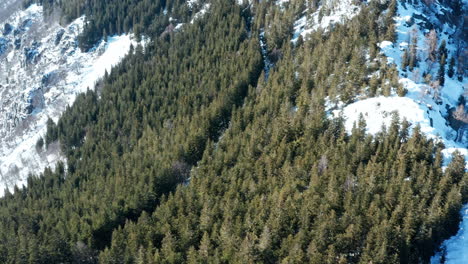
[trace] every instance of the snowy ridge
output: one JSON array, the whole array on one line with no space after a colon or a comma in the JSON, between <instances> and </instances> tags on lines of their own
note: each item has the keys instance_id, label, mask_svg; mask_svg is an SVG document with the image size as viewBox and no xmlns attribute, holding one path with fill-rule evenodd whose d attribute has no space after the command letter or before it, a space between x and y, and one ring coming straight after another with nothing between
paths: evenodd
<instances>
[{"instance_id":1,"label":"snowy ridge","mask_svg":"<svg viewBox=\"0 0 468 264\"><path fill-rule=\"evenodd\" d=\"M72 104L78 93L84 92L88 88L93 89L95 82L120 61L129 50L132 44L136 44L129 35L109 37L107 43L103 41L89 52L85 53L78 48L77 38L82 30L84 23L84 17L78 18L65 28L56 23L46 23L43 18L42 7L37 5L32 5L25 10L17 10L1 25L11 29L0 33L0 197L6 187L10 189L16 184L20 186L25 183L29 173L41 173L45 167L54 167L56 162L63 159L59 152L59 147L53 144L47 149L36 149L36 141L46 133L46 122L49 117L56 121L68 105Z\"/></svg>"}]
</instances>

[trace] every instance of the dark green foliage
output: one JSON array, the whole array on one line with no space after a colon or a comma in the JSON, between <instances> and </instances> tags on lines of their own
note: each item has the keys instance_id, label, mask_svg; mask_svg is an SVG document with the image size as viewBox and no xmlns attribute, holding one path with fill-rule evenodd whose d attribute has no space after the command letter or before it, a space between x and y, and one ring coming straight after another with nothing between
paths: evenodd
<instances>
[{"instance_id":1,"label":"dark green foliage","mask_svg":"<svg viewBox=\"0 0 468 264\"><path fill-rule=\"evenodd\" d=\"M418 42L416 29L414 27L411 37L411 41L409 53L409 58L408 62L409 70L412 71L418 65L417 50L417 42Z\"/></svg>"},{"instance_id":2,"label":"dark green foliage","mask_svg":"<svg viewBox=\"0 0 468 264\"><path fill-rule=\"evenodd\" d=\"M46 146L55 141L58 139L58 133L54 122L50 117L47 121L47 133L45 138Z\"/></svg>"},{"instance_id":3,"label":"dark green foliage","mask_svg":"<svg viewBox=\"0 0 468 264\"><path fill-rule=\"evenodd\" d=\"M36 144L36 149L39 153L40 152L43 150L44 144L44 138L42 137L40 137Z\"/></svg>"},{"instance_id":4,"label":"dark green foliage","mask_svg":"<svg viewBox=\"0 0 468 264\"><path fill-rule=\"evenodd\" d=\"M441 44L438 50L438 56L439 60L442 60L442 57L445 56L445 59L447 57L448 53L448 51L446 47L446 43L445 39L443 40L442 40Z\"/></svg>"},{"instance_id":5,"label":"dark green foliage","mask_svg":"<svg viewBox=\"0 0 468 264\"><path fill-rule=\"evenodd\" d=\"M412 136L408 138L407 121L400 127L397 118L388 129L374 138L364 134L365 123L361 121L351 136L347 136L340 122L325 121L323 111L310 94L302 93L298 100L313 102L309 105L302 105L297 113L291 113L287 100L275 100L281 92L282 82L265 87L259 96L248 97L246 107L234 114L232 124L218 145L209 147L198 167L192 174L192 179L188 187L181 187L150 216L145 215L136 222L128 223L125 228L114 232L112 246L100 254L101 263L112 263L111 259L128 258L132 264L142 257L158 263L157 259L170 260L176 258L183 262L218 262L241 263L249 262L272 263L287 261L298 263L334 263L336 259L343 259L344 263L410 263L427 262L442 238L454 233L453 227L439 224L446 221L459 222L458 211L462 203L458 195L466 186L461 179L466 179L463 156L458 155L446 174L442 173L440 147L429 141L415 128Z\"/></svg>"},{"instance_id":6,"label":"dark green foliage","mask_svg":"<svg viewBox=\"0 0 468 264\"><path fill-rule=\"evenodd\" d=\"M398 85L397 88L397 92L398 96L403 97L408 93L408 90L406 88L405 89L403 85Z\"/></svg>"},{"instance_id":7,"label":"dark green foliage","mask_svg":"<svg viewBox=\"0 0 468 264\"><path fill-rule=\"evenodd\" d=\"M386 28L386 30L385 39L392 42L395 42L397 37L396 30L395 32L396 28L394 18L396 16L397 8L397 1L395 0L391 0L388 8L388 12L386 13L385 18L384 24Z\"/></svg>"},{"instance_id":8,"label":"dark green foliage","mask_svg":"<svg viewBox=\"0 0 468 264\"><path fill-rule=\"evenodd\" d=\"M446 47L446 42L447 41L443 40L439 48L438 53L439 62L438 79L441 86L444 86L445 82L445 75L446 71L445 70L446 62L448 54L448 51Z\"/></svg>"},{"instance_id":9,"label":"dark green foliage","mask_svg":"<svg viewBox=\"0 0 468 264\"><path fill-rule=\"evenodd\" d=\"M445 80L445 72L446 60L446 56L447 55L443 54L442 55L439 62L438 79L441 86L444 86Z\"/></svg>"},{"instance_id":10,"label":"dark green foliage","mask_svg":"<svg viewBox=\"0 0 468 264\"><path fill-rule=\"evenodd\" d=\"M455 71L454 67L455 69L455 58L453 57L451 57L449 64L449 68L447 74L450 77L448 78L452 78L454 75Z\"/></svg>"}]
</instances>

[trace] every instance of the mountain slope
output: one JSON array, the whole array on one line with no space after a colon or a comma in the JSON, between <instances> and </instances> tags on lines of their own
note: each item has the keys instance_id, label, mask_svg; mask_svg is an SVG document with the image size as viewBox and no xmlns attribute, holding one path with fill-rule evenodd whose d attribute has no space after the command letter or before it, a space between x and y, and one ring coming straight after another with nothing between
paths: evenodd
<instances>
[{"instance_id":1,"label":"mountain slope","mask_svg":"<svg viewBox=\"0 0 468 264\"><path fill-rule=\"evenodd\" d=\"M58 163L56 170L47 169L27 179L27 187L7 193L0 201L0 262L77 263L428 263L443 241L457 233L461 206L468 201L468 180L465 157L455 152L450 163L444 163L443 143L425 134L431 126L428 113L411 94L424 83L405 79L424 66L415 48L408 45L407 65L393 64L403 52L392 48L403 40L396 34L403 29L393 23L410 7L423 8L415 1L403 8L397 1L348 2L355 12L341 18L343 8L338 1L325 1L330 8L324 16L338 16L334 23L317 25L315 19L307 18L300 38L295 28L305 15L328 9L317 1L166 1L132 0L113 5L112 1L98 0L85 7L90 27L78 38L90 42L117 28L151 39L145 48L136 47L103 79L97 90L78 95L56 123L49 122L45 139L50 144L59 144L68 164ZM434 61L436 77L427 81L463 82L448 76L448 65L437 75L443 58L454 52L442 49L437 41ZM394 108L395 101L413 112L400 114L414 119L402 120L396 115L374 110L379 101L381 110ZM341 116L333 117L334 110L355 113L370 108L368 116L355 114L357 121L354 127ZM449 110L431 114L433 122L449 132L454 130L442 120ZM393 116L385 130L370 121L382 121ZM120 18L119 23L108 24L112 17ZM441 102L453 103L453 99L440 97ZM70 4L79 6L82 0Z\"/></svg>"},{"instance_id":2,"label":"mountain slope","mask_svg":"<svg viewBox=\"0 0 468 264\"><path fill-rule=\"evenodd\" d=\"M447 159L446 164L455 150L467 156L468 136L465 132L465 127L467 123L463 121L461 125L456 123L451 116L459 106L465 107L465 103L460 103L460 98L464 98L468 84L467 78L463 78L465 68L463 54L459 53L467 48L467 42L461 36L461 28L463 28L463 18L455 13L457 6L444 5L436 2L428 5L424 3L399 3L397 8L396 25L397 36L395 42L383 41L379 45L388 62L396 65L400 76L399 83L407 91L404 99L399 97L394 93L393 98L374 98L360 101L345 107L344 114L348 131L352 130L353 122L357 122L359 114L363 114L368 124L370 132L375 133L380 130L382 124L389 125L391 120L391 112L398 112L401 118L406 118L413 126L420 125L423 132L429 137L442 142L446 148L443 152ZM412 70L406 69L403 61L405 54L414 47L418 62ZM442 48L446 50L441 53L445 53L443 78L440 74L441 64L436 58L431 58L433 53L440 52ZM458 62L456 66L449 66L449 57ZM449 74L449 67L453 67L455 73ZM444 21L449 17L452 21ZM438 57L441 61L440 55L433 55ZM467 11L468 7L464 7Z\"/></svg>"},{"instance_id":3,"label":"mountain slope","mask_svg":"<svg viewBox=\"0 0 468 264\"><path fill-rule=\"evenodd\" d=\"M4 29L0 38L0 164L0 196L6 187L12 190L15 184L19 186L24 185L29 174L38 172L49 166L53 168L58 161L63 160L59 147L52 145L47 147L35 146L39 139L45 135L47 119L51 118L56 121L67 106L73 103L77 95L89 89L94 89L95 82L100 78L127 53L132 43L136 44L129 35L111 37L105 42L100 43L93 51L85 53L80 51L77 44L77 38L83 29L84 17L80 18L65 27L60 26L57 22L46 22L41 7L34 4L25 10L13 12L2 24Z\"/></svg>"}]
</instances>

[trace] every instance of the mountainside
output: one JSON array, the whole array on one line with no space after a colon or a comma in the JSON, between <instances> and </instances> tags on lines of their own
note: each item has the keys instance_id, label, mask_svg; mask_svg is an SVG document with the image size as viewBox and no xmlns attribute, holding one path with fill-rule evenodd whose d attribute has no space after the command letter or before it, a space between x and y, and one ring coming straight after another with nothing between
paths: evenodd
<instances>
[{"instance_id":1,"label":"mountainside","mask_svg":"<svg viewBox=\"0 0 468 264\"><path fill-rule=\"evenodd\" d=\"M34 4L23 11L7 8L12 12L10 17L0 22L2 26L2 34L0 38L0 188L0 195L3 195L3 190L8 187L11 191L15 183L19 186L25 183L29 174L44 170L48 166L54 167L57 162L63 159L58 146L51 146L46 149L36 144L46 131L46 125L49 118L56 121L68 105L73 103L77 94L84 92L88 89L94 89L94 83L101 77L127 53L132 43L136 44L128 35L111 37L96 46L94 50L86 53L79 51L77 38L83 29L84 17L77 19L65 27L61 26L51 18L46 22L41 7Z\"/></svg>"},{"instance_id":2,"label":"mountainside","mask_svg":"<svg viewBox=\"0 0 468 264\"><path fill-rule=\"evenodd\" d=\"M466 1L392 0L375 1L303 0L255 1L225 0L132 0L115 2L111 0L26 0L21 5L13 0L2 5L17 5L18 11L0 14L0 178L8 188L0 200L0 263L454 263L466 262L464 241L468 198L468 112L466 107L467 69Z\"/></svg>"},{"instance_id":3,"label":"mountainside","mask_svg":"<svg viewBox=\"0 0 468 264\"><path fill-rule=\"evenodd\" d=\"M391 112L397 112L400 118L405 118L411 123L411 127L419 125L422 132L428 137L441 142L446 146L443 152L448 162L453 152L457 151L468 157L468 140L467 121L464 117L466 104L464 97L468 88L468 79L463 77L467 72L466 59L466 49L468 45L464 30L465 23L461 14L468 14L468 7L454 4L445 4L436 2L422 3L400 2L397 7L397 13L395 17L396 35L395 40L385 40L378 44L390 65L396 65L399 76L399 84L405 91L405 97L399 97L396 91L391 91L392 97L385 97L365 99L344 107L343 112L346 119L347 130L351 131L353 122L357 122L361 113L367 122L369 131L374 134L381 129L382 124L389 125L392 117ZM461 116L456 119L455 114L456 110L461 110ZM409 64L410 57L414 57L414 66Z\"/></svg>"}]
</instances>

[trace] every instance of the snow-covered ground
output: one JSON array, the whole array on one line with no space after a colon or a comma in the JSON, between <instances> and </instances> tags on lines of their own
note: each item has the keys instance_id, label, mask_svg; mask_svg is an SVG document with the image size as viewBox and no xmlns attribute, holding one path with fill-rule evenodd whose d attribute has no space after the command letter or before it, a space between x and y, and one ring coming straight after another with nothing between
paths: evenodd
<instances>
[{"instance_id":1,"label":"snow-covered ground","mask_svg":"<svg viewBox=\"0 0 468 264\"><path fill-rule=\"evenodd\" d=\"M42 7L37 5L32 5L25 10L15 9L9 17L0 22L3 29L6 24L12 30L0 32L0 197L6 187L11 188L16 184L20 186L24 184L29 173L40 173L48 166L53 167L58 160L63 160L58 147L53 145L47 150L36 150L36 143L40 137L44 135L46 130L46 122L49 117L56 121L68 105L72 104L78 93L84 92L88 88L93 89L96 81L103 76L106 70L110 71L112 66L118 63L129 50L132 44L136 44L130 35L108 37L107 43L103 41L89 52L85 53L78 48L77 37L82 30L84 23L84 17L77 19L64 28L57 23L44 21Z\"/></svg>"},{"instance_id":2,"label":"snow-covered ground","mask_svg":"<svg viewBox=\"0 0 468 264\"><path fill-rule=\"evenodd\" d=\"M295 22L294 27L294 34L292 42L296 42L300 36L305 37L312 32L321 29L326 31L332 26L337 23L342 23L356 16L360 11L360 7L354 4L355 1L351 0L342 0L338 1L334 0L325 0L320 2L321 4L315 12L308 16L308 10L304 10L304 15ZM276 4L283 5L290 0L279 0Z\"/></svg>"},{"instance_id":3,"label":"snow-covered ground","mask_svg":"<svg viewBox=\"0 0 468 264\"><path fill-rule=\"evenodd\" d=\"M390 97L384 97L382 96L358 101L343 108L342 112L345 119L345 124L346 128L350 133L355 122L359 121L359 115L362 114L367 123L367 132L374 134L381 131L382 125L389 126L393 117L394 112L398 113L400 120L406 119L411 125L411 129L418 125L421 127L421 131L428 137L444 143L445 147L443 151L445 159L444 165L447 165L451 159L452 153L458 151L468 157L468 151L466 148L466 142L456 142L457 133L453 128L449 126L447 121L443 116L440 105L432 104L410 97L400 97L396 96ZM336 112L337 115L341 113Z\"/></svg>"}]
</instances>

